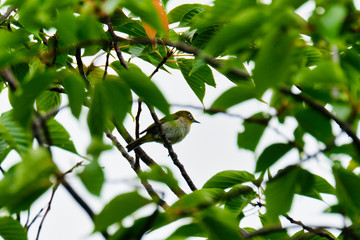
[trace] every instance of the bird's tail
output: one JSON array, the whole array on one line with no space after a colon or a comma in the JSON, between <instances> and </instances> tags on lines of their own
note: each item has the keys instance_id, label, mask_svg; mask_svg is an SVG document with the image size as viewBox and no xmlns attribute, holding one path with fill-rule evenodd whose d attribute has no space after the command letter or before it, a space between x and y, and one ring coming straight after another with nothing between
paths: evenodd
<instances>
[{"instance_id":1,"label":"bird's tail","mask_svg":"<svg viewBox=\"0 0 360 240\"><path fill-rule=\"evenodd\" d=\"M126 147L128 151L129 152L135 149L141 145L142 144L146 142L147 142L148 138L147 140L147 135L144 136L133 141L126 146Z\"/></svg>"}]
</instances>

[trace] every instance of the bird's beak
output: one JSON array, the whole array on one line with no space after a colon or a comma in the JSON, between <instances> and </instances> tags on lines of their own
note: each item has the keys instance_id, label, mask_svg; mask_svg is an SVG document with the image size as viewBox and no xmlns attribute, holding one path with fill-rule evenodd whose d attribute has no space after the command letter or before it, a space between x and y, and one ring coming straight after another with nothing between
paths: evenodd
<instances>
[{"instance_id":1,"label":"bird's beak","mask_svg":"<svg viewBox=\"0 0 360 240\"><path fill-rule=\"evenodd\" d=\"M200 123L200 122L194 119L193 122L196 123Z\"/></svg>"}]
</instances>

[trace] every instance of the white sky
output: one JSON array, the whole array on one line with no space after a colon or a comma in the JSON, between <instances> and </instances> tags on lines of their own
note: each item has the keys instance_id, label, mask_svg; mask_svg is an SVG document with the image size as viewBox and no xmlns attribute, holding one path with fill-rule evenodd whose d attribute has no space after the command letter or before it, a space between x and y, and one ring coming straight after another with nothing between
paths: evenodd
<instances>
[{"instance_id":1,"label":"white sky","mask_svg":"<svg viewBox=\"0 0 360 240\"><path fill-rule=\"evenodd\" d=\"M199 189L213 175L224 170L242 170L253 172L255 164L253 153L237 148L237 134L242 128L240 119L234 118L221 114L210 116L204 114L200 111L189 109L201 124L194 124L190 133L181 143L174 145L174 149L195 184ZM92 229L92 222L85 213L61 186L56 193L51 210L46 219L42 229L40 239L67 240L91 240L104 239L99 234L91 235ZM107 180L100 199L94 197L87 193L81 183L73 174L68 176L68 180L96 212L100 211L103 205L118 194L133 190L135 186L140 186L131 168L118 151L114 149L103 154L100 163L104 168ZM334 202L334 198L325 195L326 203L303 197L296 197L294 208L289 215L305 224L314 225L328 225L342 227L342 219L334 215L325 215L320 213ZM198 106L202 105L186 83L179 71L174 71L170 74L160 71L152 78L170 103ZM84 107L80 123L73 117L68 109L62 110L55 119L61 122L71 135L77 149L81 154L85 154L90 139L86 124L86 110ZM170 166L186 193L190 191L179 172L172 164L166 149L161 144L153 143L143 144L143 148L158 164ZM214 71L217 88L207 87L204 104L207 108L224 91L234 85L221 75ZM58 149L54 149L54 160L64 172L69 169L77 162L82 160L76 156ZM232 108L231 112L247 116L260 111L271 111L268 105L254 101ZM330 165L327 160L321 159L317 162L310 161L303 166L319 175L329 177ZM248 215L241 223L241 227L261 227L257 217L257 209L249 208ZM31 219L42 208L46 206L50 196L49 192L32 206ZM291 152L274 167L273 172L285 165L297 162L298 158L295 152ZM269 131L266 138L260 144L265 146L274 141L285 141L276 133ZM10 109L5 90L0 95L0 114ZM144 105L140 129L144 128L153 121ZM279 128L286 135L291 137L291 130L296 127L295 121L288 119L284 127ZM169 2L168 9L184 3L209 3L213 1L179 1L173 0ZM302 7L299 13L305 17L309 16L314 7L312 2ZM2 166L6 170L19 157L13 152ZM164 239L163 230L156 231L143 239ZM153 71L154 67L147 63L141 62L140 66L145 73L149 74ZM126 118L125 126L133 134L134 124L131 118ZM38 223L30 229L29 239L35 239ZM176 200L172 193L166 192L166 199L170 204ZM102 66L105 60L101 58L96 62ZM160 186L155 184L155 189L163 190ZM276 122L272 122L271 126L278 126ZM285 226L290 226L288 222L284 220ZM172 112L180 109L173 107ZM119 138L124 146L127 144ZM136 107L132 112L136 114ZM306 149L311 152L315 149ZM148 212L154 211L151 207Z\"/></svg>"}]
</instances>

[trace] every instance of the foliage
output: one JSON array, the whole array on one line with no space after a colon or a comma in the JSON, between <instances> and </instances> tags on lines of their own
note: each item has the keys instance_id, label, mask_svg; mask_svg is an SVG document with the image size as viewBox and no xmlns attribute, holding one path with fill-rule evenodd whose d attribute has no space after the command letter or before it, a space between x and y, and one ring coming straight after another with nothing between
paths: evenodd
<instances>
[{"instance_id":1,"label":"foliage","mask_svg":"<svg viewBox=\"0 0 360 240\"><path fill-rule=\"evenodd\" d=\"M187 219L187 223L178 227L167 239L183 239L193 236L214 239L360 239L360 178L358 171L360 160L360 140L357 135L360 117L360 12L351 0L295 0L274 0L266 4L261 1L245 0L215 0L212 5L194 4L179 5L166 13L167 0L99 0L79 1L1 0L0 31L0 94L8 94L12 109L0 115L0 212L0 236L4 239L27 239L26 232L30 225L18 217L25 212L53 185L50 206L58 185L62 184L94 221L94 232L99 232L107 239L138 239L152 231L160 229L180 219ZM237 145L240 150L253 152L256 157L256 167L253 172L230 170L217 173L205 183L201 189L196 189L170 145L165 144L174 163L180 170L185 179L176 179L168 166L160 166L142 151L134 151L147 167L141 166L131 157L113 134L118 133L128 143L132 140L123 125L124 118L130 116L134 98L147 104L154 114L154 108L168 116L172 105L151 78L158 71L179 71L183 77L183 83L189 86L204 108L204 114L228 114L229 109L239 105L248 106L250 99L267 104L270 110L258 112L247 118L242 118L243 131L238 133ZM96 215L64 178L74 170L81 169L75 176L82 181L87 191L97 197L101 197L101 191L107 179L100 161L102 151L116 147L130 164L129 171L134 171L148 195L136 190L116 196ZM289 217L295 195L308 197L323 201L324 194L333 196L338 202L327 210L346 219L347 226L338 226L339 231L333 233L325 226L318 228L306 225ZM80 154L60 119L54 119L63 108L69 108L73 116L81 123L81 115L86 115L91 140L86 157ZM215 70L231 81L232 87L224 92L206 109L203 102L207 87L216 87ZM65 174L58 169L53 152L54 146L85 159ZM330 178L318 175L304 166L309 162L321 158L325 158ZM243 229L239 225L247 222L246 209L259 208L258 217L263 226ZM151 187L154 181L169 189L179 198L172 205ZM299 16L296 12L302 5L313 3L316 7L307 20ZM270 130L281 137L284 141L273 141L265 147L260 144ZM278 130L289 118L297 123L296 127L289 135ZM154 73L146 74L142 65L130 63L131 59L140 59L153 65ZM302 227L301 231L292 234L282 223L287 220ZM105 56L104 62L98 65L83 62L85 57L96 59L100 53ZM291 158L291 163L274 172L282 158ZM185 180L193 191L186 194L181 188L179 182ZM150 215L139 217L136 212L145 208L154 210ZM16 163L8 163L11 152L16 152L20 160ZM317 146L316 154L306 151L315 141ZM133 215L133 225L124 224L124 219ZM114 147L104 143L104 135L113 141ZM41 221L38 235L48 212L48 208ZM349 142L340 141L344 134L348 136ZM6 170L5 163L11 165Z\"/></svg>"}]
</instances>

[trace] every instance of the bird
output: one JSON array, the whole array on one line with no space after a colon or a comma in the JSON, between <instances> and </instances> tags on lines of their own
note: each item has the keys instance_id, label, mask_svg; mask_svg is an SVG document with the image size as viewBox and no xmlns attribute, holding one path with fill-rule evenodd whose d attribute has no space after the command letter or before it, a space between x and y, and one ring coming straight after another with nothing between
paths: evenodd
<instances>
[{"instance_id":1,"label":"bird","mask_svg":"<svg viewBox=\"0 0 360 240\"><path fill-rule=\"evenodd\" d=\"M169 118L163 117L160 121L161 126L163 132L170 143L174 144L182 141L189 132L192 123L201 123L197 121L189 111L182 110L171 114ZM126 147L129 152L135 149L141 145L148 142L158 142L162 143L164 142L157 127L156 123L153 123L143 131L139 134L147 133L145 135L129 143Z\"/></svg>"}]
</instances>

